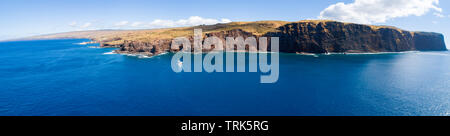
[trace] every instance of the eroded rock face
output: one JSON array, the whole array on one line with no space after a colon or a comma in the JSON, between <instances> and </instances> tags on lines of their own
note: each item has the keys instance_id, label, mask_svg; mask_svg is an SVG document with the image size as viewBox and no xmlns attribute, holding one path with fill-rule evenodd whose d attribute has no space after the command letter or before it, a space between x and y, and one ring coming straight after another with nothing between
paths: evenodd
<instances>
[{"instance_id":1,"label":"eroded rock face","mask_svg":"<svg viewBox=\"0 0 450 136\"><path fill-rule=\"evenodd\" d=\"M392 28L382 28L376 29L366 25L354 24L346 24L338 22L329 22L325 23L320 23L316 24L312 23L296 23L288 24L279 28L280 32L272 33L268 33L267 36L280 37L280 52L287 52L324 53L349 53L372 52L394 52L422 50L445 50L445 44L443 41L443 35L435 33L421 33L405 31Z\"/></svg>"},{"instance_id":2,"label":"eroded rock face","mask_svg":"<svg viewBox=\"0 0 450 136\"><path fill-rule=\"evenodd\" d=\"M222 40L223 45L223 48L221 49L225 50L226 48L226 38L229 37L235 38L238 37L244 37L242 38L247 39L249 37L255 37L257 39L261 36L258 36L248 32L246 32L240 29L234 29L236 30L225 31L221 32L207 33L204 38L209 37L215 36ZM238 50L238 48L236 45L231 49L234 50ZM248 45L246 45L245 50L248 51L249 49ZM213 46L212 48L214 48L214 44ZM209 49L211 50L213 49ZM258 41L257 42L258 44Z\"/></svg>"},{"instance_id":3,"label":"eroded rock face","mask_svg":"<svg viewBox=\"0 0 450 136\"><path fill-rule=\"evenodd\" d=\"M223 42L225 47L225 37L236 37L241 36L245 38L250 37L279 37L280 41L280 52L293 53L352 53L375 52L390 52L413 51L438 51L447 50L445 44L443 35L438 33L418 32L412 32L386 27L378 27L356 24L349 24L338 22L323 22L317 23L301 22L287 24L278 28L278 32L271 32L258 36L240 29L209 33L204 34L204 38L212 36L219 37ZM127 41L120 45L101 45L104 47L116 47L120 48L115 52L127 54L142 54L151 56L170 51L175 52L180 50L170 50L172 39L160 39L149 42ZM193 36L188 37L193 46Z\"/></svg>"},{"instance_id":4,"label":"eroded rock face","mask_svg":"<svg viewBox=\"0 0 450 136\"><path fill-rule=\"evenodd\" d=\"M414 41L415 48L420 51L443 51L447 50L446 47L443 35L438 33L424 32L416 32L413 39Z\"/></svg>"},{"instance_id":5,"label":"eroded rock face","mask_svg":"<svg viewBox=\"0 0 450 136\"><path fill-rule=\"evenodd\" d=\"M124 41L124 43L120 45L114 45L116 46L120 49L114 51L117 53L124 54L137 54L151 56L160 54L168 51L171 43L171 40L165 39L167 40L157 40L150 42L129 41Z\"/></svg>"}]
</instances>

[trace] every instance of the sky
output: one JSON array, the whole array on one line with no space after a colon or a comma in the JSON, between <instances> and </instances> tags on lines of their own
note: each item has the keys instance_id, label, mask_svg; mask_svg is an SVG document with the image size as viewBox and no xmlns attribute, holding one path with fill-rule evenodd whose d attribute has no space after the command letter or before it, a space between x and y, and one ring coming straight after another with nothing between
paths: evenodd
<instances>
[{"instance_id":1,"label":"sky","mask_svg":"<svg viewBox=\"0 0 450 136\"><path fill-rule=\"evenodd\" d=\"M296 21L308 19L328 19L365 24L384 25L396 26L402 29L414 31L429 31L443 33L446 37L446 42L449 46L450 37L450 1L445 0L225 0L221 1L199 0L102 0L0 0L0 40L11 39L37 35L73 31L107 29L146 29L170 27L189 26L205 24L227 23L233 21L248 21L271 20Z\"/></svg>"}]
</instances>

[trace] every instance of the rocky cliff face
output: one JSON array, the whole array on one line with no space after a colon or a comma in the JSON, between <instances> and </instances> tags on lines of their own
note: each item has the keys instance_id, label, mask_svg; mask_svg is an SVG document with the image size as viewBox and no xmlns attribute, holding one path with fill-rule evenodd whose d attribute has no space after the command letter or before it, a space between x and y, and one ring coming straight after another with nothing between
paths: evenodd
<instances>
[{"instance_id":1,"label":"rocky cliff face","mask_svg":"<svg viewBox=\"0 0 450 136\"><path fill-rule=\"evenodd\" d=\"M257 38L262 36L267 37L280 37L280 52L293 53L352 53L375 52L390 52L413 51L438 51L447 50L444 41L443 34L423 32L411 32L402 30L392 27L373 26L338 22L332 21L314 21L316 22L300 21L302 22L288 23L277 28L276 31L266 33L261 35L257 35L240 29L236 29L216 32L204 33L204 37L216 36L225 41L225 37L236 37L241 36L245 38L253 36ZM119 47L117 53L125 53L149 55L151 56L170 51L171 39L158 39L150 42L128 41L124 41L123 44L115 45L102 44L103 47ZM193 36L187 36L191 41L193 44Z\"/></svg>"},{"instance_id":2,"label":"rocky cliff face","mask_svg":"<svg viewBox=\"0 0 450 136\"><path fill-rule=\"evenodd\" d=\"M267 36L280 37L280 52L295 52L318 53L343 53L348 52L352 53L369 52L390 52L413 51L435 51L446 50L444 38L441 34L421 32L412 32L401 30L396 28L372 26L356 24L349 24L338 22L326 22L314 23L301 22L288 24L279 28L281 32L272 33L268 33Z\"/></svg>"},{"instance_id":3,"label":"rocky cliff face","mask_svg":"<svg viewBox=\"0 0 450 136\"><path fill-rule=\"evenodd\" d=\"M123 54L137 54L141 55L152 56L160 54L166 52L170 49L171 41L172 40L166 39L160 39L162 40L157 40L150 42L130 41L124 41L124 43L119 45L113 45L101 43L100 46L104 48L112 47L113 48L120 48L114 52L118 53Z\"/></svg>"},{"instance_id":4,"label":"rocky cliff face","mask_svg":"<svg viewBox=\"0 0 450 136\"><path fill-rule=\"evenodd\" d=\"M415 48L420 51L440 51L447 50L446 47L443 35L438 33L424 32L415 32L413 39L414 41Z\"/></svg>"}]
</instances>

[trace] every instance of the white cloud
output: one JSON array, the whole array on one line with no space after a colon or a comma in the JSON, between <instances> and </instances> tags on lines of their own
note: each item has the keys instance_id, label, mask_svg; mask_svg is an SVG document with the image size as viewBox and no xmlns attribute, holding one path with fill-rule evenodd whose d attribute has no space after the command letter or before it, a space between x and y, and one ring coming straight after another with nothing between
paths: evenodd
<instances>
[{"instance_id":1,"label":"white cloud","mask_svg":"<svg viewBox=\"0 0 450 136\"><path fill-rule=\"evenodd\" d=\"M74 21L74 22L69 23L68 25L71 27L76 28L76 30L86 30L84 29L88 28L92 26L92 23L90 22L83 23L79 23Z\"/></svg>"},{"instance_id":2,"label":"white cloud","mask_svg":"<svg viewBox=\"0 0 450 136\"><path fill-rule=\"evenodd\" d=\"M158 19L156 20L155 20L148 24L150 27L172 27L176 26L174 21L168 20L162 20Z\"/></svg>"},{"instance_id":3,"label":"white cloud","mask_svg":"<svg viewBox=\"0 0 450 136\"><path fill-rule=\"evenodd\" d=\"M330 6L321 12L319 18L322 19L328 19L349 22L361 23L365 24L378 23L383 23L388 20L401 17L414 16L422 16L430 11L434 11L440 14L442 11L442 9L438 7L439 3L439 0L356 0L352 3L345 4L341 2Z\"/></svg>"},{"instance_id":4,"label":"white cloud","mask_svg":"<svg viewBox=\"0 0 450 136\"><path fill-rule=\"evenodd\" d=\"M220 23L226 23L233 22L229 19L224 18L222 19L216 19L204 18L197 16L192 16L186 19L174 20L167 20L157 19L153 21L149 22L144 22L138 21L134 22L126 21L122 21L115 23L114 23L108 25L102 24L98 22L95 22L95 26L93 23L89 22L84 23L74 22L69 23L68 25L72 27L77 28L76 30L86 30L91 29L89 30L100 29L133 29L140 28L138 29L155 28L180 27L188 26L205 25L210 25Z\"/></svg>"},{"instance_id":5,"label":"white cloud","mask_svg":"<svg viewBox=\"0 0 450 136\"><path fill-rule=\"evenodd\" d=\"M82 28L87 28L91 26L93 24L89 22L85 23L82 25L78 27Z\"/></svg>"},{"instance_id":6,"label":"white cloud","mask_svg":"<svg viewBox=\"0 0 450 136\"><path fill-rule=\"evenodd\" d=\"M130 25L132 27L139 27L145 23L142 22L135 22Z\"/></svg>"},{"instance_id":7,"label":"white cloud","mask_svg":"<svg viewBox=\"0 0 450 136\"><path fill-rule=\"evenodd\" d=\"M68 24L70 25L68 26L75 27L77 26L77 22L72 22Z\"/></svg>"},{"instance_id":8,"label":"white cloud","mask_svg":"<svg viewBox=\"0 0 450 136\"><path fill-rule=\"evenodd\" d=\"M204 18L197 16L192 16L186 19L174 20L167 20L157 19L153 21L149 22L135 22L131 23L128 21L122 21L115 24L114 23L114 28L120 27L123 28L127 27L128 28L137 28L135 27L144 28L158 28L177 27L189 26L204 25L210 25L220 23L226 23L233 22L229 19L224 18L222 19L216 19Z\"/></svg>"},{"instance_id":9,"label":"white cloud","mask_svg":"<svg viewBox=\"0 0 450 136\"><path fill-rule=\"evenodd\" d=\"M187 19L173 20L164 20L158 19L153 21L148 24L148 27L152 28L171 27L193 26L200 25L210 25L220 23L228 23L232 21L229 19L219 19L221 20L216 19L212 19L204 18L197 16L192 16Z\"/></svg>"},{"instance_id":10,"label":"white cloud","mask_svg":"<svg viewBox=\"0 0 450 136\"><path fill-rule=\"evenodd\" d=\"M221 18L221 23L228 23L233 22L229 19L224 19L226 18L222 19Z\"/></svg>"},{"instance_id":11,"label":"white cloud","mask_svg":"<svg viewBox=\"0 0 450 136\"><path fill-rule=\"evenodd\" d=\"M436 12L432 14L436 16L436 17L443 18L445 17L443 14Z\"/></svg>"},{"instance_id":12,"label":"white cloud","mask_svg":"<svg viewBox=\"0 0 450 136\"><path fill-rule=\"evenodd\" d=\"M129 24L129 21L122 21L117 23L114 25L120 27L125 26Z\"/></svg>"}]
</instances>

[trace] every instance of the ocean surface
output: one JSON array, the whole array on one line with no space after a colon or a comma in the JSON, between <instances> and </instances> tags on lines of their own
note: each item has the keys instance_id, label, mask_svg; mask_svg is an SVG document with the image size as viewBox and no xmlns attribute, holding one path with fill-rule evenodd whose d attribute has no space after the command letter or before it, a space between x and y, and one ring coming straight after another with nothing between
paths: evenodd
<instances>
[{"instance_id":1,"label":"ocean surface","mask_svg":"<svg viewBox=\"0 0 450 136\"><path fill-rule=\"evenodd\" d=\"M54 116L93 115L109 115L180 116L248 116L325 116L329 115L348 116L381 115L382 116L415 115L450 116L450 52L418 52L379 54L325 55L314 56L290 54L280 54L280 74L278 82L274 84L260 84L261 73L174 73L171 68L171 61L173 54L169 54L146 58L114 54L109 54L113 49L94 48L99 44L80 45L75 44L88 41L84 39L74 39L70 40L53 40L6 42L0 42L0 115Z\"/></svg>"}]
</instances>

